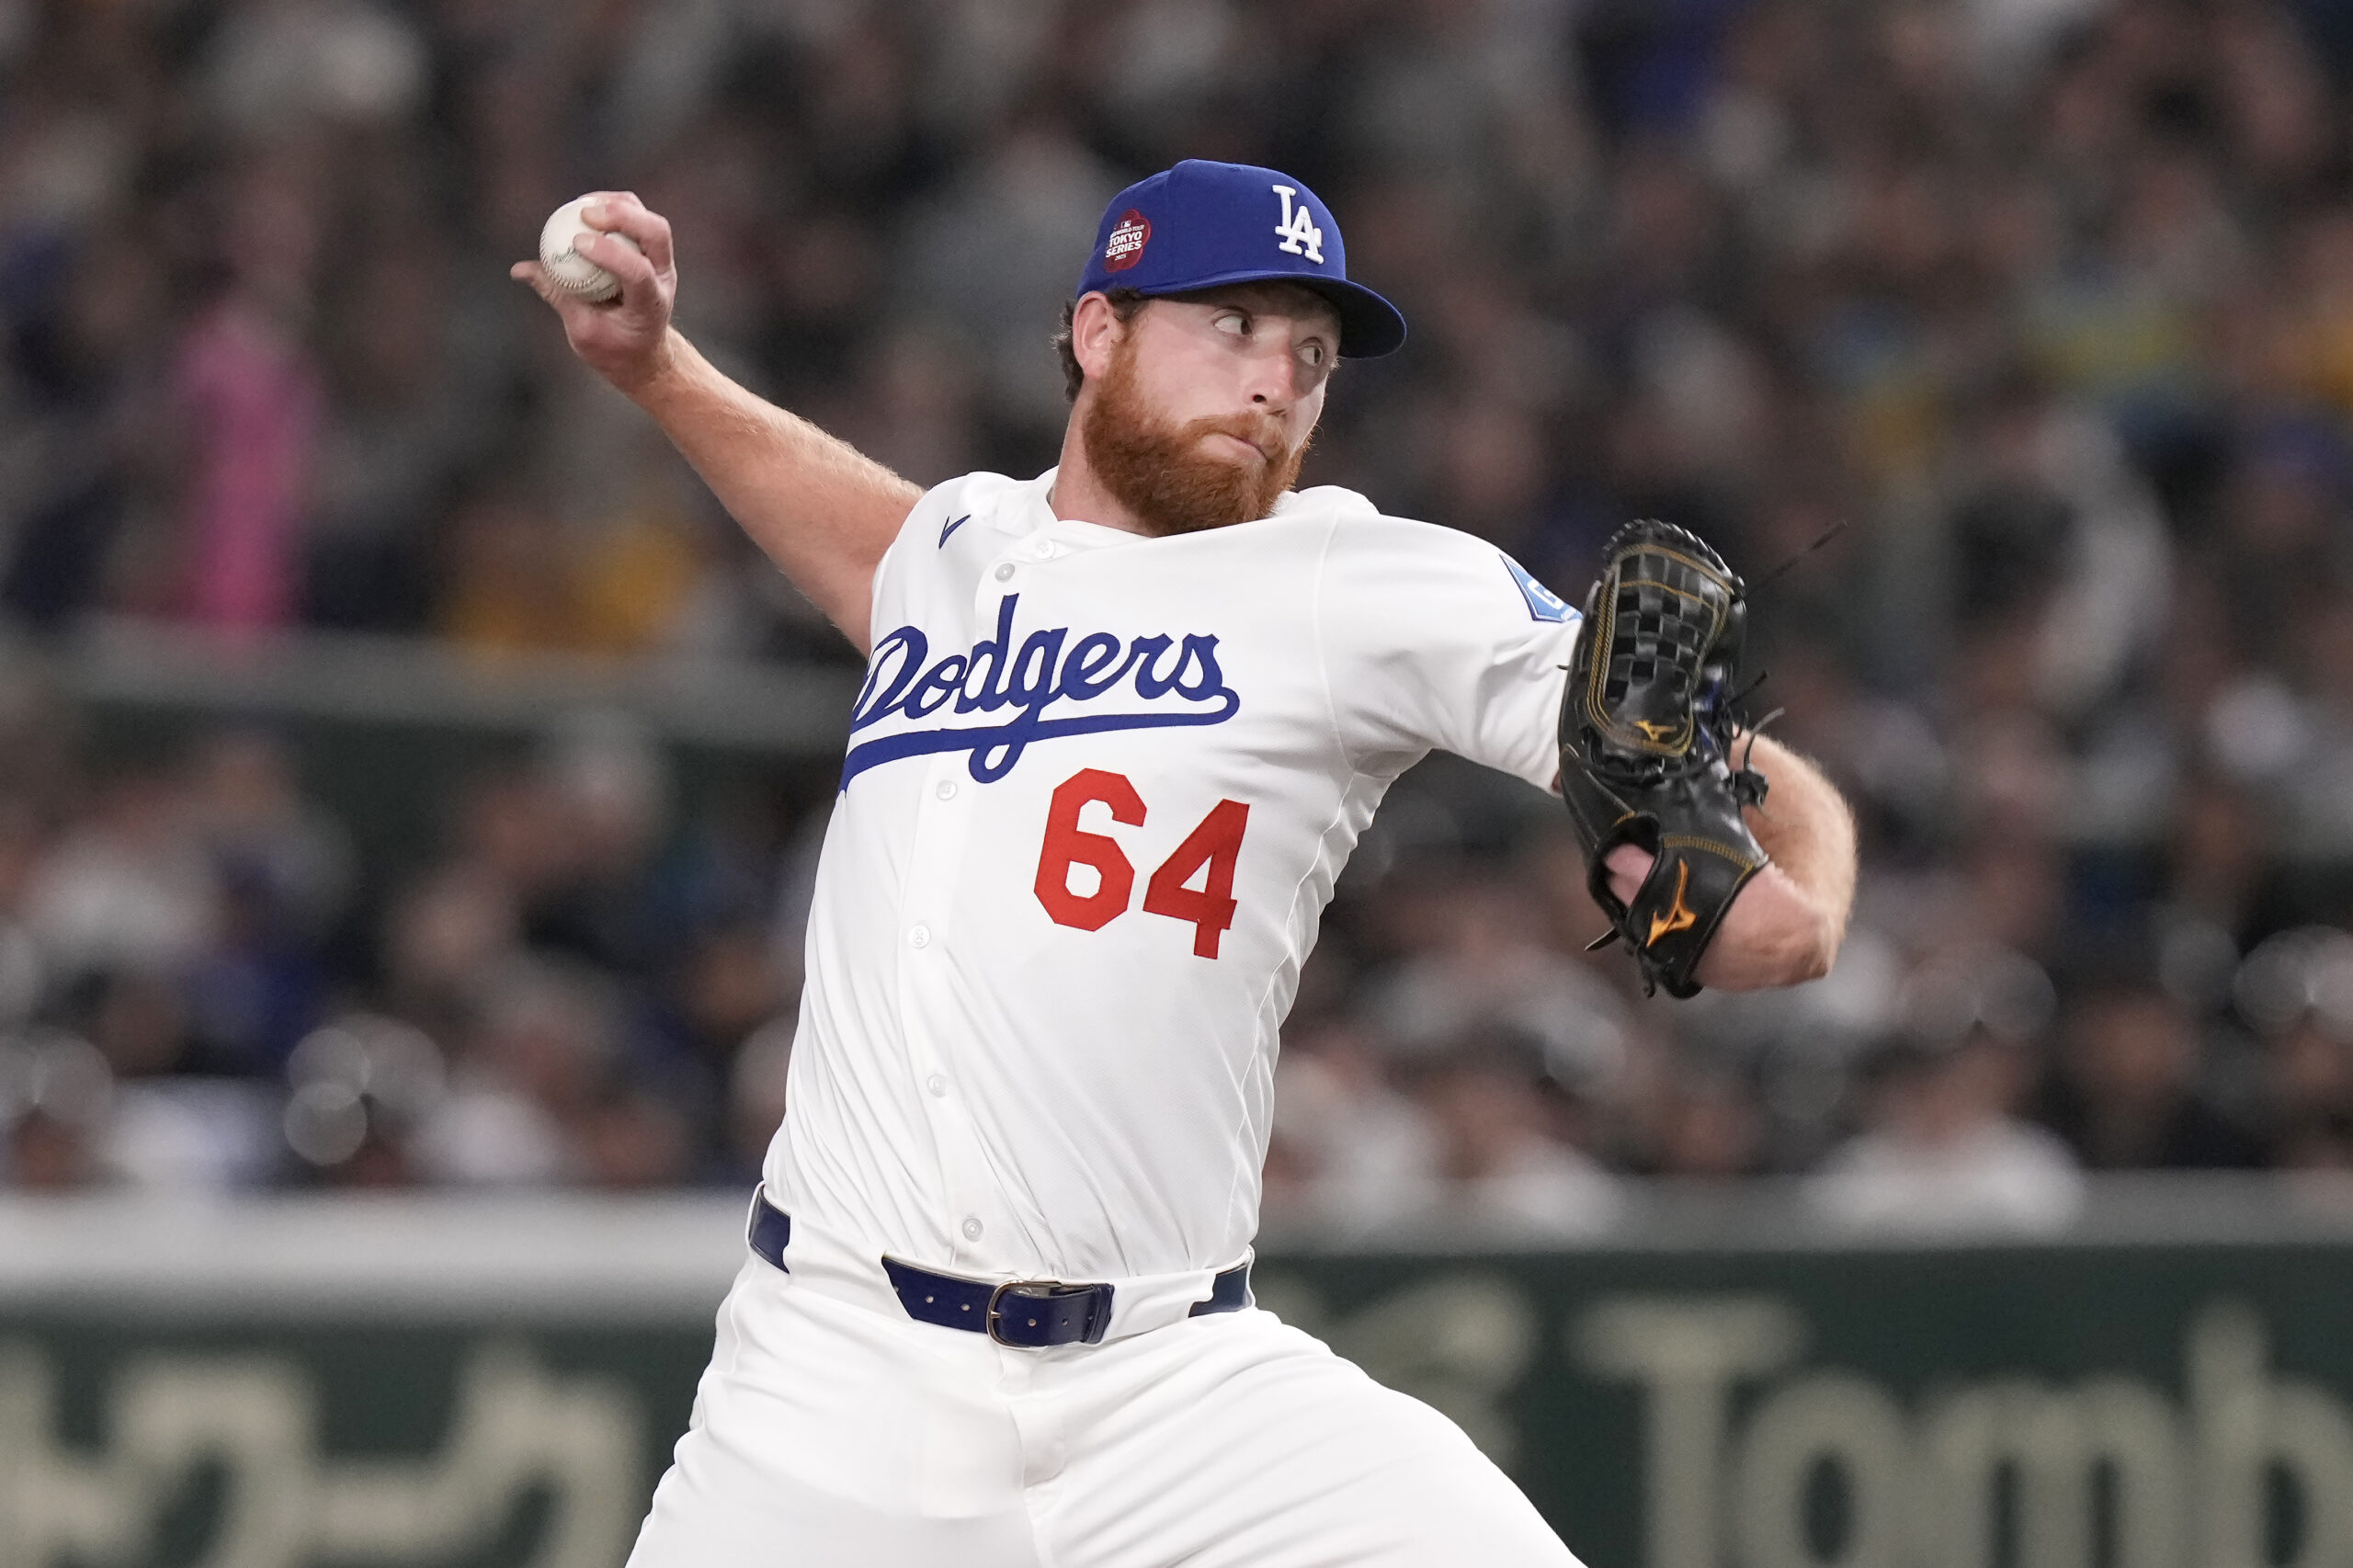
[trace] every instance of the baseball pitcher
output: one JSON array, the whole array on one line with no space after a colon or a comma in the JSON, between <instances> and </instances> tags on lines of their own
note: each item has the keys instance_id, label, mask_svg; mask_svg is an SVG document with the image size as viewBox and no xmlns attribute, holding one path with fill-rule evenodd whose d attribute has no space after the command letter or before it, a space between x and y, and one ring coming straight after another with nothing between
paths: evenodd
<instances>
[{"instance_id":1,"label":"baseball pitcher","mask_svg":"<svg viewBox=\"0 0 2353 1568\"><path fill-rule=\"evenodd\" d=\"M591 304L528 262L514 270L553 305L577 354L655 418L745 528L867 656L818 878L789 1095L694 1411L631 1560L637 1568L1300 1568L1573 1563L1534 1508L1450 1422L1253 1306L1248 1282L1279 1030L1336 878L1393 779L1438 747L1563 791L1613 939L1671 993L1794 983L1829 967L1852 895L1853 829L1837 795L1802 760L1734 725L1742 585L1701 540L1664 524L1635 524L1613 541L1582 616L1489 543L1384 514L1354 492L1291 486L1339 359L1391 353L1406 335L1399 312L1348 275L1339 226L1305 185L1269 168L1188 161L1121 192L1106 212L1059 341L1073 406L1058 467L1027 481L975 472L925 492L722 377L669 324L676 284L670 226L627 192L590 198L577 253L620 279L616 297Z\"/></svg>"}]
</instances>

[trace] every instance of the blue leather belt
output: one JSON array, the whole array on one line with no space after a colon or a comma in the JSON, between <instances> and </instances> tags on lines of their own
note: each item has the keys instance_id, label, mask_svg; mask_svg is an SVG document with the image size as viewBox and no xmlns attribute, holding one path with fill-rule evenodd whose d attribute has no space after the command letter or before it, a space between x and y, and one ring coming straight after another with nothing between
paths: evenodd
<instances>
[{"instance_id":1,"label":"blue leather belt","mask_svg":"<svg viewBox=\"0 0 2353 1568\"><path fill-rule=\"evenodd\" d=\"M915 1321L987 1335L1000 1343L1018 1347L1039 1348L1075 1343L1095 1344L1102 1339L1110 1321L1114 1287L1108 1283L1076 1284L1055 1281L988 1282L938 1273L885 1256L881 1263L904 1311ZM750 1247L772 1266L789 1272L785 1258L791 1225L790 1215L768 1202L763 1192L754 1203L747 1233ZM1248 1266L1246 1262L1214 1276L1211 1297L1191 1306L1188 1317L1239 1311L1248 1303Z\"/></svg>"}]
</instances>

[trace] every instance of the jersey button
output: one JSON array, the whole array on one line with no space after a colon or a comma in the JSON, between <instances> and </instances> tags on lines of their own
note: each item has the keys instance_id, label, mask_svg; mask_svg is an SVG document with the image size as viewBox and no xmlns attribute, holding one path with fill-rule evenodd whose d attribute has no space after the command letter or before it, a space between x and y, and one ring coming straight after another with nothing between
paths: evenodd
<instances>
[{"instance_id":1,"label":"jersey button","mask_svg":"<svg viewBox=\"0 0 2353 1568\"><path fill-rule=\"evenodd\" d=\"M944 1076L935 1074L926 1078L926 1086L929 1094L936 1097L945 1097L948 1086Z\"/></svg>"},{"instance_id":2,"label":"jersey button","mask_svg":"<svg viewBox=\"0 0 2353 1568\"><path fill-rule=\"evenodd\" d=\"M926 926L918 925L913 927L908 934L908 940L911 946L920 949L927 947L931 940L931 934Z\"/></svg>"},{"instance_id":3,"label":"jersey button","mask_svg":"<svg viewBox=\"0 0 2353 1568\"><path fill-rule=\"evenodd\" d=\"M1038 539L1033 540L1029 547L1030 553L1037 559L1042 561L1051 559L1056 554L1056 546L1050 540L1043 539Z\"/></svg>"},{"instance_id":4,"label":"jersey button","mask_svg":"<svg viewBox=\"0 0 2353 1568\"><path fill-rule=\"evenodd\" d=\"M940 780L936 786L936 796L942 801L952 799L958 791L958 784L953 778Z\"/></svg>"},{"instance_id":5,"label":"jersey button","mask_svg":"<svg viewBox=\"0 0 2353 1568\"><path fill-rule=\"evenodd\" d=\"M961 1223L961 1230L963 1236L969 1241L976 1241L982 1236L983 1230L983 1222L976 1217L967 1217Z\"/></svg>"},{"instance_id":6,"label":"jersey button","mask_svg":"<svg viewBox=\"0 0 2353 1568\"><path fill-rule=\"evenodd\" d=\"M1013 563L1007 562L996 567L994 574L996 580L1000 582L1009 581L1015 574L1016 568Z\"/></svg>"}]
</instances>

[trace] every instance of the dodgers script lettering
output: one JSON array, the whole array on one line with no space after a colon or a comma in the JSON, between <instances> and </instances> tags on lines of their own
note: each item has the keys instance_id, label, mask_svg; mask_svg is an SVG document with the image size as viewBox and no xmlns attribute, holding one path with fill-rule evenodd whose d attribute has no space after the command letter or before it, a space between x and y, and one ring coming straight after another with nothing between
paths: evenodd
<instances>
[{"instance_id":1,"label":"dodgers script lettering","mask_svg":"<svg viewBox=\"0 0 2353 1568\"><path fill-rule=\"evenodd\" d=\"M892 718L920 722L937 714L1013 712L1001 722L908 727L852 744L845 759L841 786L869 767L906 756L967 750L971 777L985 784L1006 776L1035 741L1115 730L1221 724L1239 710L1241 699L1224 680L1214 634L1124 636L1096 631L1073 639L1070 627L1039 628L1019 638L1015 629L1018 595L1000 600L994 633L966 651L931 659L928 638L914 625L899 627L878 642L850 721L852 737Z\"/></svg>"}]
</instances>

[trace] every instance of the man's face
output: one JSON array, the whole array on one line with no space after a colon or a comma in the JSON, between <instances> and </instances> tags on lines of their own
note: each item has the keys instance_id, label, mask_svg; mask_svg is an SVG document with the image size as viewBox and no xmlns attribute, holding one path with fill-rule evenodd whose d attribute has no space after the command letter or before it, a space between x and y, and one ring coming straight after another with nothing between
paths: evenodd
<instances>
[{"instance_id":1,"label":"man's face","mask_svg":"<svg viewBox=\"0 0 2353 1568\"><path fill-rule=\"evenodd\" d=\"M1323 405L1326 381L1337 356L1340 323L1329 304L1303 286L1273 283L1238 285L1186 296L1152 300L1128 322L1080 350L1089 376L1077 414L1088 462L1108 490L1156 535L1196 531L1264 517L1295 479Z\"/></svg>"}]
</instances>

